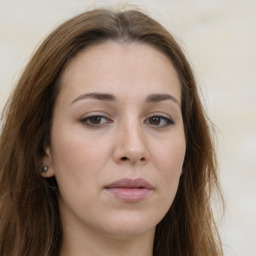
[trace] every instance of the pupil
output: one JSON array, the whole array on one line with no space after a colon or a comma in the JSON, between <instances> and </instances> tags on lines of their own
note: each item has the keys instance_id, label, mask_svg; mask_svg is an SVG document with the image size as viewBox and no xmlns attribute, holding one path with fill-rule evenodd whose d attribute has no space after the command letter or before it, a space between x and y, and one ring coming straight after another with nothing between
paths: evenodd
<instances>
[{"instance_id":1,"label":"pupil","mask_svg":"<svg viewBox=\"0 0 256 256\"><path fill-rule=\"evenodd\" d=\"M150 119L150 123L154 125L158 125L160 122L160 118L158 117L153 117Z\"/></svg>"},{"instance_id":2,"label":"pupil","mask_svg":"<svg viewBox=\"0 0 256 256\"><path fill-rule=\"evenodd\" d=\"M91 123L94 124L99 124L101 120L101 117L100 116L96 116L91 118Z\"/></svg>"}]
</instances>

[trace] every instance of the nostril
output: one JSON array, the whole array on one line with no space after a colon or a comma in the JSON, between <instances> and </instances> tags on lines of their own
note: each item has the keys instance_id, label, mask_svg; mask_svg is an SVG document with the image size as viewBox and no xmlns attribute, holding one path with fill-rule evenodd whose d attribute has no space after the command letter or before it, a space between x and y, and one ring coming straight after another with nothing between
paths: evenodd
<instances>
[{"instance_id":1,"label":"nostril","mask_svg":"<svg viewBox=\"0 0 256 256\"><path fill-rule=\"evenodd\" d=\"M127 161L128 159L128 157L123 157L122 156L121 161ZM141 159L139 160L143 162L147 160L146 159L145 157L141 157L143 158L139 158Z\"/></svg>"}]
</instances>

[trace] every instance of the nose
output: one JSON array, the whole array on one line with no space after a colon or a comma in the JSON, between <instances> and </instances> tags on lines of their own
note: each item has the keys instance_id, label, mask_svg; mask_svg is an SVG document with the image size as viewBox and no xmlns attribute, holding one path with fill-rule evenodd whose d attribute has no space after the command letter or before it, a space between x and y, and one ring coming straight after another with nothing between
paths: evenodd
<instances>
[{"instance_id":1,"label":"nose","mask_svg":"<svg viewBox=\"0 0 256 256\"><path fill-rule=\"evenodd\" d=\"M133 125L128 125L120 127L116 134L115 139L116 142L113 154L114 161L118 163L125 164L130 164L134 165L139 164L139 165L147 163L150 157L150 153L148 148L147 143L146 137L143 131L143 128L138 125L136 127Z\"/></svg>"}]
</instances>

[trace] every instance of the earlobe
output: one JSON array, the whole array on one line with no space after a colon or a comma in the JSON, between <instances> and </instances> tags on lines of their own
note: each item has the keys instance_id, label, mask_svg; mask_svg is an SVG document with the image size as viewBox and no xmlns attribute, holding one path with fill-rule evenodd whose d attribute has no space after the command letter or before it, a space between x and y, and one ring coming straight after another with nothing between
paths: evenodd
<instances>
[{"instance_id":1,"label":"earlobe","mask_svg":"<svg viewBox=\"0 0 256 256\"><path fill-rule=\"evenodd\" d=\"M54 176L54 172L52 162L51 156L51 152L50 147L47 147L45 151L45 155L42 160L42 165L39 171L41 175L45 178L49 178L53 176Z\"/></svg>"}]
</instances>

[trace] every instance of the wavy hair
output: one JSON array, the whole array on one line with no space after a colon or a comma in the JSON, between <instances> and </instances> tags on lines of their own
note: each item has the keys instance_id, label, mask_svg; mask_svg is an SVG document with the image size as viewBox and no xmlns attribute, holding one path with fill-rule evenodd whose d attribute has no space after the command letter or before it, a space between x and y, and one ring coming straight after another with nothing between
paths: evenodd
<instances>
[{"instance_id":1,"label":"wavy hair","mask_svg":"<svg viewBox=\"0 0 256 256\"><path fill-rule=\"evenodd\" d=\"M58 192L55 179L44 179L39 172L45 148L49 145L53 110L60 87L58 80L62 71L69 61L87 47L109 41L113 41L123 43L136 42L150 45L163 53L170 59L176 70L181 84L182 103L182 111L186 140L186 153L183 167L183 171L177 193L173 203L166 215L156 227L153 251L154 256L168 256L172 255L189 256L218 256L223 255L220 240L211 209L211 196L217 192L221 199L221 194L216 171L216 158L208 121L199 98L197 86L190 66L184 54L172 35L156 21L138 10L114 11L103 9L97 9L81 14L65 22L52 32L44 41L35 53L27 65L6 105L2 115L2 128L0 140L0 255L7 256L58 256L62 241L62 229L58 207Z\"/></svg>"}]
</instances>

